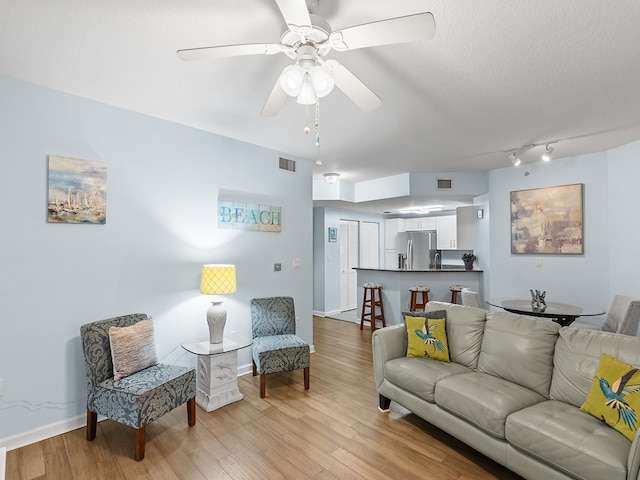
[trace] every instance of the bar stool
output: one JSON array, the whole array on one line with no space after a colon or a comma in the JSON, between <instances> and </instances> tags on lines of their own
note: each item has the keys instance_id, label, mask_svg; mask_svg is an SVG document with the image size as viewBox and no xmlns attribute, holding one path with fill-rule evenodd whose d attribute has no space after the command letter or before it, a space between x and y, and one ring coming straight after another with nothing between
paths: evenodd
<instances>
[{"instance_id":1,"label":"bar stool","mask_svg":"<svg viewBox=\"0 0 640 480\"><path fill-rule=\"evenodd\" d=\"M464 287L463 285L454 285L450 287L451 295L451 303L453 304L457 304L458 302L458 295Z\"/></svg>"},{"instance_id":2,"label":"bar stool","mask_svg":"<svg viewBox=\"0 0 640 480\"><path fill-rule=\"evenodd\" d=\"M410 294L411 294L409 307L410 311L417 311L418 308L424 310L429 300L429 295L430 289L426 287L422 286L414 286L409 288ZM420 301L418 301L418 295L420 295Z\"/></svg>"},{"instance_id":3,"label":"bar stool","mask_svg":"<svg viewBox=\"0 0 640 480\"><path fill-rule=\"evenodd\" d=\"M386 326L383 304L381 294L381 285L377 283L365 283L364 286L362 310L360 326L360 330L362 330L365 321L369 321L371 325L371 329L373 332L376 328L376 320L381 320L382 324L382 328ZM376 312L376 307L379 307L379 313Z\"/></svg>"}]
</instances>

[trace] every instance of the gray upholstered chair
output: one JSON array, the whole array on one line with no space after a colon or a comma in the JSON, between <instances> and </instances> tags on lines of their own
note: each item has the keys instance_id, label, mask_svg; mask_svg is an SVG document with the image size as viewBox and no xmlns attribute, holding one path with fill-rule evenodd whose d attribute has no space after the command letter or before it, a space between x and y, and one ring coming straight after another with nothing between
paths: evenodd
<instances>
[{"instance_id":1,"label":"gray upholstered chair","mask_svg":"<svg viewBox=\"0 0 640 480\"><path fill-rule=\"evenodd\" d=\"M253 376L260 374L260 397L264 398L266 394L266 374L299 369L304 369L304 388L309 390L310 362L310 347L304 340L296 335L295 311L293 298L289 297L254 298L251 303L252 333L253 342L252 346Z\"/></svg>"},{"instance_id":2,"label":"gray upholstered chair","mask_svg":"<svg viewBox=\"0 0 640 480\"><path fill-rule=\"evenodd\" d=\"M640 319L640 300L635 298L623 295L615 295L612 302L604 323L599 330L618 333L627 335L636 336ZM596 325L578 322L573 322L572 326L591 328L599 328Z\"/></svg>"},{"instance_id":3,"label":"gray upholstered chair","mask_svg":"<svg viewBox=\"0 0 640 480\"><path fill-rule=\"evenodd\" d=\"M461 291L462 305L474 307L479 308L483 308L480 299L479 294L469 288L463 288Z\"/></svg>"},{"instance_id":4,"label":"gray upholstered chair","mask_svg":"<svg viewBox=\"0 0 640 480\"><path fill-rule=\"evenodd\" d=\"M109 333L109 327L128 327L148 318L146 314L131 314L82 325L80 331L84 355L87 386L87 417L86 438L90 441L95 438L97 427L97 416L101 415L134 428L134 458L139 461L144 458L145 448L145 429L146 425L179 406L187 402L188 426L194 426L196 421L195 406L196 384L195 370L191 368L158 363L119 379L114 379L114 370Z\"/></svg>"}]
</instances>

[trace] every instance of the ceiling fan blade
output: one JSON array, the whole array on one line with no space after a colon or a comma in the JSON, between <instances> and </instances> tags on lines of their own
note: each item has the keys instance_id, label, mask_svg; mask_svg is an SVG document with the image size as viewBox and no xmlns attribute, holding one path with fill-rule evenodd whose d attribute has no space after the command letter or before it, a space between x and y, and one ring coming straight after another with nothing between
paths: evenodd
<instances>
[{"instance_id":1,"label":"ceiling fan blade","mask_svg":"<svg viewBox=\"0 0 640 480\"><path fill-rule=\"evenodd\" d=\"M382 104L382 100L374 93L360 80L350 71L338 62L334 60L328 60L325 64L328 72L334 80L336 86L344 93L362 110L367 113L376 109Z\"/></svg>"},{"instance_id":2,"label":"ceiling fan blade","mask_svg":"<svg viewBox=\"0 0 640 480\"><path fill-rule=\"evenodd\" d=\"M207 58L220 58L249 55L268 54L274 54L282 51L282 46L279 44L240 44L236 45L230 45L190 48L178 50L177 54L180 59L184 61L188 61Z\"/></svg>"},{"instance_id":3,"label":"ceiling fan blade","mask_svg":"<svg viewBox=\"0 0 640 480\"><path fill-rule=\"evenodd\" d=\"M311 27L311 21L308 9L305 0L275 0L282 14L286 24L290 27Z\"/></svg>"},{"instance_id":4,"label":"ceiling fan blade","mask_svg":"<svg viewBox=\"0 0 640 480\"><path fill-rule=\"evenodd\" d=\"M277 115L285 103L288 97L287 93L283 90L280 84L280 80L281 74L278 78L261 111L261 116L273 116Z\"/></svg>"},{"instance_id":5,"label":"ceiling fan blade","mask_svg":"<svg viewBox=\"0 0 640 480\"><path fill-rule=\"evenodd\" d=\"M332 33L329 40L334 49L340 51L376 46L410 42L432 39L435 35L435 21L433 15L429 12L383 20L346 28Z\"/></svg>"}]
</instances>

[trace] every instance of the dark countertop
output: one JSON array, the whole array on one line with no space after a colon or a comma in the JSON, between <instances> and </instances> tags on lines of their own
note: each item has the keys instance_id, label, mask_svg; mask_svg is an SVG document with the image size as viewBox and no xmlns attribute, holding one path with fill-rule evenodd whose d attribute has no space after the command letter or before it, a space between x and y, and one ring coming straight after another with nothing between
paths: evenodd
<instances>
[{"instance_id":1,"label":"dark countertop","mask_svg":"<svg viewBox=\"0 0 640 480\"><path fill-rule=\"evenodd\" d=\"M479 272L481 273L484 271L479 269L467 270L462 266L449 266L445 265L441 268L435 269L413 270L398 269L372 268L366 268L354 267L355 270L372 271L388 272L403 273L454 273L475 273Z\"/></svg>"}]
</instances>

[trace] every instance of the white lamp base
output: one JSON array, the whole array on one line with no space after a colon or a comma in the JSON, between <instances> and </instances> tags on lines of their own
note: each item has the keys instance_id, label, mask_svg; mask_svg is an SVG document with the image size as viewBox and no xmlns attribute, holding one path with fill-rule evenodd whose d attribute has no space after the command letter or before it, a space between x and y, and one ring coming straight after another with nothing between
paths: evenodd
<instances>
[{"instance_id":1,"label":"white lamp base","mask_svg":"<svg viewBox=\"0 0 640 480\"><path fill-rule=\"evenodd\" d=\"M223 343L223 334L226 321L227 312L222 306L222 300L218 301L212 301L212 305L207 309L207 319L210 337L210 343L215 344Z\"/></svg>"}]
</instances>

